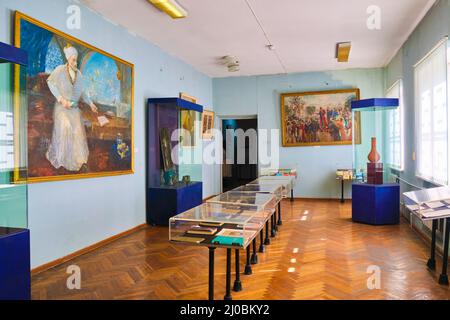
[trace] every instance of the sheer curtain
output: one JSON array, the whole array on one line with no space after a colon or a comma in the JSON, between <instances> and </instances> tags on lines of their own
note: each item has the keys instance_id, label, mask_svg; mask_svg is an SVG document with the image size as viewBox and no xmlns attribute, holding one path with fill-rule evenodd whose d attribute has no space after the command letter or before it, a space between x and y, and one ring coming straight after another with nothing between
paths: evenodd
<instances>
[{"instance_id":1,"label":"sheer curtain","mask_svg":"<svg viewBox=\"0 0 450 320\"><path fill-rule=\"evenodd\" d=\"M387 127L387 137L388 143L387 162L391 167L399 170L403 170L404 158L404 140L403 125L404 127L403 115L404 109L403 111L402 81L398 79L388 90L386 94L386 98L395 98L399 99L399 108L396 109L389 112L388 116Z\"/></svg>"},{"instance_id":2,"label":"sheer curtain","mask_svg":"<svg viewBox=\"0 0 450 320\"><path fill-rule=\"evenodd\" d=\"M440 184L448 184L448 125L447 102L447 41L443 41L421 61L415 67L415 90L416 112L416 143L417 159L416 174L421 178Z\"/></svg>"}]
</instances>

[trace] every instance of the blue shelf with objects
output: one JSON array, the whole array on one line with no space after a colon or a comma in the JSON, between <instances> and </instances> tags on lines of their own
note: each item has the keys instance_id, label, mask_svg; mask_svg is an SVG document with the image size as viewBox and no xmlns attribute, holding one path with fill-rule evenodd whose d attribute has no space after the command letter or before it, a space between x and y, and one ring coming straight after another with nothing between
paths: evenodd
<instances>
[{"instance_id":1,"label":"blue shelf with objects","mask_svg":"<svg viewBox=\"0 0 450 320\"><path fill-rule=\"evenodd\" d=\"M28 228L27 201L27 160L26 153L27 121L26 117L27 99L25 82L26 78L24 77L27 64L27 53L23 50L7 44L0 42L0 300L27 300L31 299L30 280L30 233ZM14 83L15 76L21 82L23 90L16 93Z\"/></svg>"},{"instance_id":2,"label":"blue shelf with objects","mask_svg":"<svg viewBox=\"0 0 450 320\"><path fill-rule=\"evenodd\" d=\"M203 110L203 106L180 98L157 98L149 99L147 105L146 125L147 135L146 148L147 211L146 215L148 224L157 225L168 225L170 218L176 215L199 205L203 203L202 184L202 165L203 149L201 135L201 117Z\"/></svg>"},{"instance_id":3,"label":"blue shelf with objects","mask_svg":"<svg viewBox=\"0 0 450 320\"><path fill-rule=\"evenodd\" d=\"M354 222L378 225L398 224L400 217L400 185L394 182L387 164L392 163L393 151L388 144L388 128L390 119L393 119L393 112L398 112L399 100L388 98L377 98L352 101L353 123L353 169L355 173L356 180L352 185L352 218Z\"/></svg>"}]
</instances>

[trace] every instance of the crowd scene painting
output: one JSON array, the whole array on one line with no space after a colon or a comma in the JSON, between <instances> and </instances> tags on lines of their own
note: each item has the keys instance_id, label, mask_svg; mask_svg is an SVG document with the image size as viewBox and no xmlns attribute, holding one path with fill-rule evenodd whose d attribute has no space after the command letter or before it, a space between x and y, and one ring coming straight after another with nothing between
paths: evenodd
<instances>
[{"instance_id":1,"label":"crowd scene painting","mask_svg":"<svg viewBox=\"0 0 450 320\"><path fill-rule=\"evenodd\" d=\"M349 90L342 90L315 92L283 94L281 97L282 115L282 126L283 146L287 147L294 146L337 145L351 144L353 135L353 120L355 124L356 143L360 138L360 130L358 113L355 120L352 118L351 101L359 99L359 89L351 89Z\"/></svg>"}]
</instances>

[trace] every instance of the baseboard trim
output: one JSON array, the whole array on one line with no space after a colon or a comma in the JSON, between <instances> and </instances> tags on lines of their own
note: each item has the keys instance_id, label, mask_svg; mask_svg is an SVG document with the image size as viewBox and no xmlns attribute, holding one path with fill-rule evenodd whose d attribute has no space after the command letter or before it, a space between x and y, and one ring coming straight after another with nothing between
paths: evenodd
<instances>
[{"instance_id":1,"label":"baseboard trim","mask_svg":"<svg viewBox=\"0 0 450 320\"><path fill-rule=\"evenodd\" d=\"M205 202L217 196L218 195L213 195L208 197L204 199L203 198L203 202Z\"/></svg>"},{"instance_id":2,"label":"baseboard trim","mask_svg":"<svg viewBox=\"0 0 450 320\"><path fill-rule=\"evenodd\" d=\"M31 275L36 275L40 273L55 267L64 263L80 256L86 254L106 245L111 243L117 240L133 233L146 227L148 224L142 224L133 228L120 233L108 238L89 246L63 257L47 263L37 267L31 270Z\"/></svg>"}]
</instances>

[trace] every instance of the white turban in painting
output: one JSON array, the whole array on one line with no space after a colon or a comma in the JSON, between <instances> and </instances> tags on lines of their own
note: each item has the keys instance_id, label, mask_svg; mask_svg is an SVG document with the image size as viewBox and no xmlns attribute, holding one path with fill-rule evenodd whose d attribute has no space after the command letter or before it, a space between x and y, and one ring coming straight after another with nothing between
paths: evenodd
<instances>
[{"instance_id":1,"label":"white turban in painting","mask_svg":"<svg viewBox=\"0 0 450 320\"><path fill-rule=\"evenodd\" d=\"M78 52L74 47L70 46L69 46L65 48L64 49L64 53L67 60L72 56L75 55L77 58L78 56Z\"/></svg>"}]
</instances>

